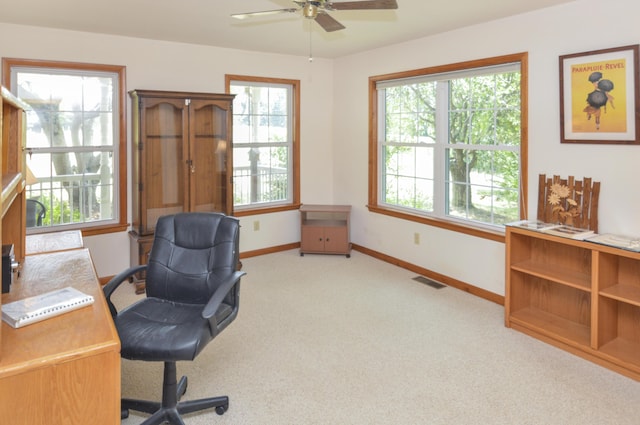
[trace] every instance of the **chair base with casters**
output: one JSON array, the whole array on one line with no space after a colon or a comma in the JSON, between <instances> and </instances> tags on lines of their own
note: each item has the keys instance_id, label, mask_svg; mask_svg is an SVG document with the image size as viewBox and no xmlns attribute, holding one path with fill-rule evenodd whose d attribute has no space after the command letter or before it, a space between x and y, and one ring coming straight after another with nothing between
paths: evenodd
<instances>
[{"instance_id":1,"label":"chair base with casters","mask_svg":"<svg viewBox=\"0 0 640 425\"><path fill-rule=\"evenodd\" d=\"M217 415L223 415L227 410L229 406L229 398L226 396L221 396L181 402L180 399L185 393L187 388L187 377L183 376L177 383L176 362L164 362L164 369L163 393L162 402L158 402L132 399L122 399L121 403L122 415L122 419L127 418L130 410L152 414L142 425L158 425L166 422L173 425L185 425L181 418L181 414L189 413L206 409L215 408Z\"/></svg>"}]
</instances>

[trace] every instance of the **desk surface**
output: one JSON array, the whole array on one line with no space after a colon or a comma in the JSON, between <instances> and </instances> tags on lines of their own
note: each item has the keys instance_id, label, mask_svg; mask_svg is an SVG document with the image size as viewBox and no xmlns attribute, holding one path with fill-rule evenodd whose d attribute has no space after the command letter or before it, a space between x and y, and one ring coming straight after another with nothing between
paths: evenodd
<instances>
[{"instance_id":1,"label":"desk surface","mask_svg":"<svg viewBox=\"0 0 640 425\"><path fill-rule=\"evenodd\" d=\"M113 424L118 423L120 390L120 342L87 248L66 251L26 256L22 266L21 275L12 285L10 292L2 295L2 304L68 286L72 286L94 297L96 301L92 305L16 329L3 322L0 352L0 416L11 415L13 424L58 423L80 423Z\"/></svg>"},{"instance_id":2,"label":"desk surface","mask_svg":"<svg viewBox=\"0 0 640 425\"><path fill-rule=\"evenodd\" d=\"M78 352L109 350L119 346L119 340L87 249L27 256L23 264L20 278L12 284L10 292L2 295L2 304L64 287L71 286L94 297L96 301L90 306L20 328L15 329L2 321L2 342L0 362L0 378L8 374L17 373L28 365L62 361L65 357L78 356Z\"/></svg>"}]
</instances>

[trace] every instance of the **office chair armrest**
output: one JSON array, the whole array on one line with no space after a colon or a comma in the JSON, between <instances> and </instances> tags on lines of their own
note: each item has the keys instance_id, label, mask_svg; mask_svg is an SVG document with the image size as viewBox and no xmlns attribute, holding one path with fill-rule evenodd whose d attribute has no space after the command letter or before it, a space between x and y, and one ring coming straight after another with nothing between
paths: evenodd
<instances>
[{"instance_id":1,"label":"office chair armrest","mask_svg":"<svg viewBox=\"0 0 640 425\"><path fill-rule=\"evenodd\" d=\"M201 316L209 321L213 317L224 299L234 286L239 282L240 278L246 274L246 272L235 271L234 273L230 275L223 281L220 284L204 308Z\"/></svg>"},{"instance_id":2,"label":"office chair armrest","mask_svg":"<svg viewBox=\"0 0 640 425\"><path fill-rule=\"evenodd\" d=\"M113 317L117 316L117 310L111 301L110 298L112 294L123 282L127 280L135 274L147 268L147 265L138 265L125 270L115 276L103 287L103 291L105 295L107 302L108 306Z\"/></svg>"}]
</instances>

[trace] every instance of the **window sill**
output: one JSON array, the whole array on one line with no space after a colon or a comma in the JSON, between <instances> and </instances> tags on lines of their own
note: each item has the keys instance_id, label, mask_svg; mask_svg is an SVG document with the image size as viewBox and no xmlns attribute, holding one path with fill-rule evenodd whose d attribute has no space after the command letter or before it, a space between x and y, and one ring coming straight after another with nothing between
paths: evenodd
<instances>
[{"instance_id":1,"label":"window sill","mask_svg":"<svg viewBox=\"0 0 640 425\"><path fill-rule=\"evenodd\" d=\"M111 233L123 232L128 229L128 224L113 224L98 226L88 227L66 226L62 227L60 226L45 228L41 227L33 229L38 229L38 231L31 232L27 232L27 235L34 234L40 234L55 233L63 231L72 230L80 230L83 236L92 236Z\"/></svg>"},{"instance_id":2,"label":"window sill","mask_svg":"<svg viewBox=\"0 0 640 425\"><path fill-rule=\"evenodd\" d=\"M255 215L286 211L299 209L301 203L292 204L275 206L268 206L260 208L250 208L238 210L234 210L232 215L236 217L250 216Z\"/></svg>"}]
</instances>

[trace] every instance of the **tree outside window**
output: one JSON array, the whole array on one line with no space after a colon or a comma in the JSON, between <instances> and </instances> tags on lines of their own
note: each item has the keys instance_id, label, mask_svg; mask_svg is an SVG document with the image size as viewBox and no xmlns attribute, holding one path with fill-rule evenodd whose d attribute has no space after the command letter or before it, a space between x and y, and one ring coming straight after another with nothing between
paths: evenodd
<instances>
[{"instance_id":1,"label":"tree outside window","mask_svg":"<svg viewBox=\"0 0 640 425\"><path fill-rule=\"evenodd\" d=\"M26 141L28 174L26 191L28 199L44 206L45 216L36 221L27 220L33 227L29 231L61 230L65 228L81 228L100 227L104 230L111 226L122 227L124 218L124 192L119 185L127 180L121 165L122 148L124 144L122 90L124 67L9 60L12 91L32 108L27 113L27 124Z\"/></svg>"},{"instance_id":2,"label":"tree outside window","mask_svg":"<svg viewBox=\"0 0 640 425\"><path fill-rule=\"evenodd\" d=\"M523 204L521 170L524 164L522 152L526 151L526 136L523 132L523 93L526 89L523 78L522 64L527 55L513 55L506 57L370 78L371 96L375 97L375 113L370 114L379 119L371 123L373 137L371 149L379 159L370 161L370 180L370 206L379 212L389 212L409 219L414 216L449 220L453 223L490 229L519 219Z\"/></svg>"}]
</instances>

